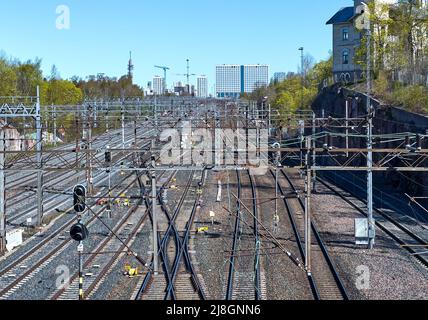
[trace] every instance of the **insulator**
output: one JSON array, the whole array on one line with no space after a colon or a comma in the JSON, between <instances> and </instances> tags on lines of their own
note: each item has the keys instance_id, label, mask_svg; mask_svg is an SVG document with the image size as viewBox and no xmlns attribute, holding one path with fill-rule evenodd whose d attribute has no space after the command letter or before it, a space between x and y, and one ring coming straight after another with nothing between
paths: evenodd
<instances>
[{"instance_id":1,"label":"insulator","mask_svg":"<svg viewBox=\"0 0 428 320\"><path fill-rule=\"evenodd\" d=\"M410 138L411 137L407 136L405 138L405 146L406 148L410 147L411 143L410 145Z\"/></svg>"},{"instance_id":2,"label":"insulator","mask_svg":"<svg viewBox=\"0 0 428 320\"><path fill-rule=\"evenodd\" d=\"M422 148L422 140L421 135L417 134L416 137L416 148L419 150L423 149Z\"/></svg>"}]
</instances>

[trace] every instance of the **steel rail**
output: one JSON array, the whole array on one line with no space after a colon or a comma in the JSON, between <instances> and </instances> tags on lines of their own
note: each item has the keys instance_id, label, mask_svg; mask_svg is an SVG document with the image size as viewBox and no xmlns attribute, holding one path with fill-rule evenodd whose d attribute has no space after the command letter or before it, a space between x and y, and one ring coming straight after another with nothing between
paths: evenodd
<instances>
[{"instance_id":1,"label":"steel rail","mask_svg":"<svg viewBox=\"0 0 428 320\"><path fill-rule=\"evenodd\" d=\"M226 292L226 300L231 302L233 295L233 287L235 268L235 258L237 251L238 242L240 226L241 214L241 205L239 200L242 197L241 182L239 171L237 171L237 197L238 199L236 205L237 206L236 213L235 225L233 239L231 255L229 262L229 269L227 285Z\"/></svg>"},{"instance_id":2,"label":"steel rail","mask_svg":"<svg viewBox=\"0 0 428 320\"><path fill-rule=\"evenodd\" d=\"M410 246L397 235L386 227L380 222L376 221L376 225L384 232L393 239L399 244L421 263L428 268L428 260L423 256L427 252L419 252L415 250L412 246ZM420 237L403 225L394 219L377 208L374 208L374 211L409 236L420 245L428 248L428 242ZM368 216L366 212L344 195L332 187L327 184L323 179L317 177L317 180L330 190L332 191L347 203L353 207L364 216ZM353 197L362 202L366 204L365 200L356 195L347 188L342 186L341 188L349 193Z\"/></svg>"},{"instance_id":3,"label":"steel rail","mask_svg":"<svg viewBox=\"0 0 428 320\"><path fill-rule=\"evenodd\" d=\"M286 194L283 189L281 185L278 180L278 189L283 199L284 204L287 211L288 216L295 236L297 245L302 258L305 259L305 253L303 241L298 230L297 224L290 205L286 198ZM312 294L315 300L320 300L320 296L318 288L315 280L312 276L307 274L307 277L311 288ZM271 174L275 180L275 174L271 169Z\"/></svg>"},{"instance_id":4,"label":"steel rail","mask_svg":"<svg viewBox=\"0 0 428 320\"><path fill-rule=\"evenodd\" d=\"M201 195L199 193L195 200L190 217L186 225L185 232L182 240L180 239L180 235L175 225L174 225L173 229L175 234L175 238L178 239L178 243L177 247L179 248L172 271L172 278L167 288L167 291L165 296L165 300L168 300L171 293L173 289L177 274L179 270L181 260L184 254L185 264L188 272L190 273L193 285L199 296L202 300L206 300L206 297L200 284L197 276L191 261L188 248L188 243L190 236L191 228L194 222L198 206L200 202ZM204 176L202 173L202 185L206 184L205 183Z\"/></svg>"},{"instance_id":5,"label":"steel rail","mask_svg":"<svg viewBox=\"0 0 428 320\"><path fill-rule=\"evenodd\" d=\"M255 244L256 248L255 257L255 263L254 267L255 271L255 300L261 300L261 285L260 250L260 239L259 228L258 224L259 214L257 204L257 191L254 179L249 170L248 173L251 186L254 215L253 220L254 226Z\"/></svg>"},{"instance_id":6,"label":"steel rail","mask_svg":"<svg viewBox=\"0 0 428 320\"><path fill-rule=\"evenodd\" d=\"M48 260L68 244L73 240L71 238L63 241L61 243L39 260L15 280L0 291L0 297L4 295L20 283L27 277L41 266L44 262ZM106 210L106 207L101 208L96 215L97 216L92 216L87 223L87 225L90 225L96 221L97 217ZM63 231L74 222L75 218L65 224L63 229L59 230L54 233L56 235ZM136 181L136 179L123 189L122 193L129 189ZM15 267L19 262L16 261L22 261L29 257L30 255L26 255L26 258L21 258L14 262ZM3 274L7 272L4 268L0 273ZM31 249L32 254L38 251L38 250ZM56 238L52 236L47 239L51 240ZM45 245L50 241L47 241L42 244ZM10 271L11 266L7 267ZM37 246L39 249L43 246ZM119 198L118 195L115 199Z\"/></svg>"},{"instance_id":7,"label":"steel rail","mask_svg":"<svg viewBox=\"0 0 428 320\"><path fill-rule=\"evenodd\" d=\"M14 268L32 255L34 254L52 240L54 239L75 222L75 217L74 217L68 221L58 228L57 230L47 237L42 241L37 244L28 251L22 255L16 260L11 263L0 271L0 277L2 276ZM131 176L126 176L128 177L124 177L121 181L120 184L129 178ZM108 195L108 192L103 195L104 197ZM114 187L115 188L118 186Z\"/></svg>"},{"instance_id":8,"label":"steel rail","mask_svg":"<svg viewBox=\"0 0 428 320\"><path fill-rule=\"evenodd\" d=\"M349 300L349 296L347 291L335 266L330 255L326 246L320 235L316 226L312 220L311 227L312 231L314 234L318 244L328 265L331 272L338 288L344 300ZM298 192L291 180L283 170L280 170L282 174L287 181L290 186L295 193L298 194ZM297 197L298 201L302 209L304 210L305 206L301 198Z\"/></svg>"}]
</instances>

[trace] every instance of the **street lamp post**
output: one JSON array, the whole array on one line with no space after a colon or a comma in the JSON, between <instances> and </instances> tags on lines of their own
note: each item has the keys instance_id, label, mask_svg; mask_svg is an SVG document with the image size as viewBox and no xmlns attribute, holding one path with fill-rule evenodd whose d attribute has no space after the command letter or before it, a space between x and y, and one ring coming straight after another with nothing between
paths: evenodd
<instances>
[{"instance_id":1,"label":"street lamp post","mask_svg":"<svg viewBox=\"0 0 428 320\"><path fill-rule=\"evenodd\" d=\"M301 88L301 108L303 111L304 105L304 86L305 80L304 63L304 48L300 46L299 51L301 51Z\"/></svg>"}]
</instances>

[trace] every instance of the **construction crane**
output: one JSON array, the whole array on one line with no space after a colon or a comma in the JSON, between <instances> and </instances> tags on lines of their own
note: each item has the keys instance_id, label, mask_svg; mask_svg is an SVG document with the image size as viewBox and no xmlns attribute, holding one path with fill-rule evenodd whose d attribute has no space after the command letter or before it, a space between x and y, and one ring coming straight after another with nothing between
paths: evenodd
<instances>
[{"instance_id":1,"label":"construction crane","mask_svg":"<svg viewBox=\"0 0 428 320\"><path fill-rule=\"evenodd\" d=\"M170 68L165 66L159 66L155 65L154 67L156 68L163 69L164 73L164 86L163 90L165 94L167 87L167 70L170 70Z\"/></svg>"},{"instance_id":2,"label":"construction crane","mask_svg":"<svg viewBox=\"0 0 428 320\"><path fill-rule=\"evenodd\" d=\"M186 60L187 64L187 73L185 74L175 74L178 76L185 76L187 79L187 85L190 92L190 77L192 76L196 76L196 74L190 74L190 60L188 59Z\"/></svg>"}]
</instances>

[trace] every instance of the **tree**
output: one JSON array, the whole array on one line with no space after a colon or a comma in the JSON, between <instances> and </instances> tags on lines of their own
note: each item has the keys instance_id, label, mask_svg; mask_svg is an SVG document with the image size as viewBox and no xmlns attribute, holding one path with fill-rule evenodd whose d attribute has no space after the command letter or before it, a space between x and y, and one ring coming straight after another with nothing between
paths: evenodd
<instances>
[{"instance_id":1,"label":"tree","mask_svg":"<svg viewBox=\"0 0 428 320\"><path fill-rule=\"evenodd\" d=\"M260 105L262 100L267 96L268 98L268 102L275 108L280 110L282 114L286 117L290 114L292 114L301 109L302 99L302 93L303 95L303 104L305 109L309 109L318 92L319 85L324 82L325 79L332 77L333 59L331 55L327 60L314 64L313 59L310 55L306 56L310 58L305 59L304 65L306 76L306 80L302 88L302 78L301 73L297 74L292 72L288 73L285 80L277 83L273 82L267 87L257 89L251 94L246 94L241 98L257 101Z\"/></svg>"},{"instance_id":2,"label":"tree","mask_svg":"<svg viewBox=\"0 0 428 320\"><path fill-rule=\"evenodd\" d=\"M323 83L323 81L332 77L333 75L332 71L333 69L333 57L331 54L328 60L321 61L314 66L309 72L309 78L312 83L312 85L317 86L322 83Z\"/></svg>"},{"instance_id":3,"label":"tree","mask_svg":"<svg viewBox=\"0 0 428 320\"><path fill-rule=\"evenodd\" d=\"M41 59L37 59L33 62L30 60L24 63L18 61L14 63L14 69L16 74L17 80L17 85L16 90L19 95L26 96L35 96L36 92L36 87L41 85L43 81L43 76L41 68Z\"/></svg>"},{"instance_id":4,"label":"tree","mask_svg":"<svg viewBox=\"0 0 428 320\"><path fill-rule=\"evenodd\" d=\"M54 80L43 82L41 92L41 100L42 104L69 105L74 105L82 102L83 98L83 94L81 89L77 88L73 82L66 80Z\"/></svg>"},{"instance_id":5,"label":"tree","mask_svg":"<svg viewBox=\"0 0 428 320\"><path fill-rule=\"evenodd\" d=\"M4 57L0 57L0 96L12 96L16 95L17 80L17 76L14 70L9 63Z\"/></svg>"},{"instance_id":6,"label":"tree","mask_svg":"<svg viewBox=\"0 0 428 320\"><path fill-rule=\"evenodd\" d=\"M425 87L427 82L428 68L428 12L426 7L421 1L409 0L401 0L394 4L382 4L371 2L370 7L370 16L372 28L372 41L374 74L376 78L374 82L374 94L387 103L401 105L411 111L422 112L426 109L424 104L428 101L425 97L428 93ZM367 37L364 37L357 51L356 62L365 69Z\"/></svg>"},{"instance_id":7,"label":"tree","mask_svg":"<svg viewBox=\"0 0 428 320\"><path fill-rule=\"evenodd\" d=\"M72 80L75 85L82 90L84 97L90 99L103 99L120 98L123 96L133 97L137 96L142 97L144 94L143 90L139 86L132 84L132 81L126 76L121 77L119 80L115 78L111 78L103 75L99 75L98 77L90 76L85 80L77 77L73 77Z\"/></svg>"},{"instance_id":8,"label":"tree","mask_svg":"<svg viewBox=\"0 0 428 320\"><path fill-rule=\"evenodd\" d=\"M48 78L52 81L53 80L57 80L61 79L60 75L56 66L54 64L51 69L51 71L50 78Z\"/></svg>"}]
</instances>

